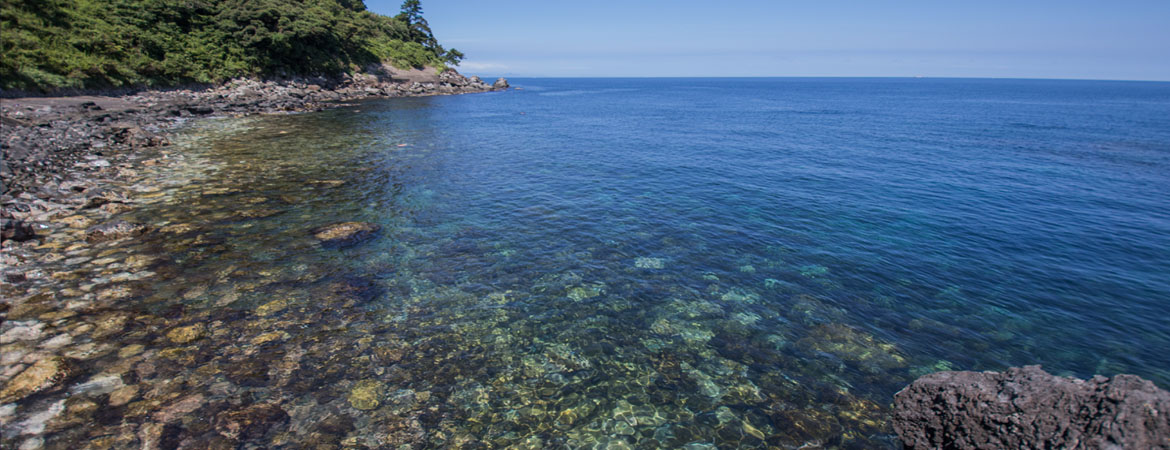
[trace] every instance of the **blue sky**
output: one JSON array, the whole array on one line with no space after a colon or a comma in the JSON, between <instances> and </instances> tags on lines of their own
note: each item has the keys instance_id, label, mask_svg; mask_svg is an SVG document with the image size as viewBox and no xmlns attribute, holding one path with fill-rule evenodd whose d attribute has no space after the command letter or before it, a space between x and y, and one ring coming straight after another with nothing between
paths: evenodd
<instances>
[{"instance_id":1,"label":"blue sky","mask_svg":"<svg viewBox=\"0 0 1170 450\"><path fill-rule=\"evenodd\" d=\"M424 14L440 42L467 54L460 72L490 76L907 76L1060 78L1170 80L1170 0L1065 1L848 1L844 0L764 1L759 0L576 2L549 0L422 0ZM369 10L390 15L398 13L401 0L365 0Z\"/></svg>"}]
</instances>

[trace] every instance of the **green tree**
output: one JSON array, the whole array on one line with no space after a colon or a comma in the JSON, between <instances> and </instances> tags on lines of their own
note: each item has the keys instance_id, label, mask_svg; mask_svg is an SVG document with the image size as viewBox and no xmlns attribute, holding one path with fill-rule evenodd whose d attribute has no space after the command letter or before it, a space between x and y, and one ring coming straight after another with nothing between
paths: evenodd
<instances>
[{"instance_id":1,"label":"green tree","mask_svg":"<svg viewBox=\"0 0 1170 450\"><path fill-rule=\"evenodd\" d=\"M465 56L463 53L453 48L448 50L447 50L443 57L444 61L448 64L458 66L462 60Z\"/></svg>"},{"instance_id":2,"label":"green tree","mask_svg":"<svg viewBox=\"0 0 1170 450\"><path fill-rule=\"evenodd\" d=\"M157 86L194 82L218 82L237 76L296 74L333 74L350 71L374 62L389 62L402 68L458 64L464 54L454 50L444 50L431 31L418 0L406 0L401 14L391 17L374 14L359 0L5 0L0 16L0 89L48 89L62 87L94 88L131 85Z\"/></svg>"}]
</instances>

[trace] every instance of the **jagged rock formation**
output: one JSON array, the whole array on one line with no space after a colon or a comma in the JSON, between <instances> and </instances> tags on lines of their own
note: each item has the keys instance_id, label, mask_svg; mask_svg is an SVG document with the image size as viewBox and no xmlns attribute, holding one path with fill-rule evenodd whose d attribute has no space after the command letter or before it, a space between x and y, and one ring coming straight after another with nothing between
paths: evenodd
<instances>
[{"instance_id":1,"label":"jagged rock formation","mask_svg":"<svg viewBox=\"0 0 1170 450\"><path fill-rule=\"evenodd\" d=\"M1133 375L1120 375L1110 378L1098 376L1088 380L1054 376L1045 372L1037 365L997 372L939 372L923 376L895 395L895 415L893 426L908 449L1170 449L1170 392L1158 388L1151 382Z\"/></svg>"}]
</instances>

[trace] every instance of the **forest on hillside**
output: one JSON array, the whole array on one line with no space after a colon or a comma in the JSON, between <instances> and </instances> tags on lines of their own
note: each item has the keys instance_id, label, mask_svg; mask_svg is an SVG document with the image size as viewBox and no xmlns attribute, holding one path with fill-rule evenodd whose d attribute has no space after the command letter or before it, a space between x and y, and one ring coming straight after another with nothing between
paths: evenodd
<instances>
[{"instance_id":1,"label":"forest on hillside","mask_svg":"<svg viewBox=\"0 0 1170 450\"><path fill-rule=\"evenodd\" d=\"M442 48L431 31L418 0L405 0L400 14L390 17L369 12L361 0L4 0L0 15L0 89L49 90L56 88L99 88L129 86L164 86L188 83L214 83L241 76L337 74L358 69L371 63L389 62L400 68L457 65L463 56L458 50Z\"/></svg>"}]
</instances>

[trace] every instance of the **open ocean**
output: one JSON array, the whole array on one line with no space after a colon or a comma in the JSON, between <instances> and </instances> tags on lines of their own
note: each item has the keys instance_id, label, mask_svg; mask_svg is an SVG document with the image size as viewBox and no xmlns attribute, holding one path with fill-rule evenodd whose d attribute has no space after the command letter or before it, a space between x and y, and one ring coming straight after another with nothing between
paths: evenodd
<instances>
[{"instance_id":1,"label":"open ocean","mask_svg":"<svg viewBox=\"0 0 1170 450\"><path fill-rule=\"evenodd\" d=\"M215 324L198 356L159 369L157 376L177 377L208 398L244 398L279 403L292 417L283 444L301 442L326 415L349 417L358 443L392 439L433 446L646 448L785 447L897 448L888 423L893 394L918 376L938 370L995 370L1038 363L1054 374L1082 377L1134 373L1170 389L1170 83L967 79L513 79L509 92L371 101L319 113L197 122L185 132L188 168L170 175L169 199L140 214L155 225L194 224L208 230L194 241L177 239L146 244L178 264L137 308ZM381 224L378 238L348 248L322 248L306 230L340 220Z\"/></svg>"}]
</instances>

